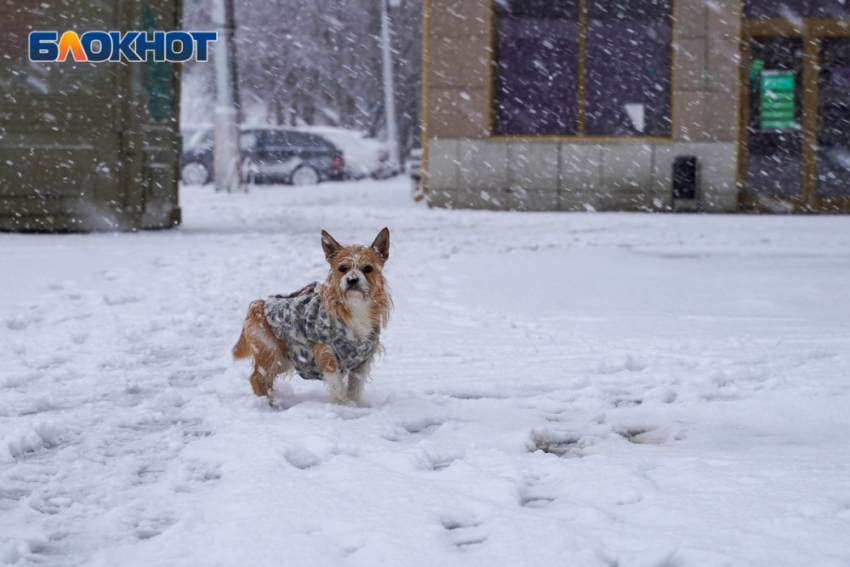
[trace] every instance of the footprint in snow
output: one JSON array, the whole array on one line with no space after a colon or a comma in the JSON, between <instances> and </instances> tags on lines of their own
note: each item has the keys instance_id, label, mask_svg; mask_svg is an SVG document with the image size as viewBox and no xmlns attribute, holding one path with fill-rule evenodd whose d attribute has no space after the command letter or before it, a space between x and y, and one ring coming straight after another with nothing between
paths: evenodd
<instances>
[{"instance_id":1,"label":"footprint in snow","mask_svg":"<svg viewBox=\"0 0 850 567\"><path fill-rule=\"evenodd\" d=\"M182 480L186 482L205 483L218 480L223 476L219 464L199 461L188 461L183 464L180 469L180 476Z\"/></svg>"},{"instance_id":2,"label":"footprint in snow","mask_svg":"<svg viewBox=\"0 0 850 567\"><path fill-rule=\"evenodd\" d=\"M557 498L552 494L551 490L545 487L538 476L533 476L528 478L520 489L520 503L522 507L537 508L542 508L547 506Z\"/></svg>"},{"instance_id":3,"label":"footprint in snow","mask_svg":"<svg viewBox=\"0 0 850 567\"><path fill-rule=\"evenodd\" d=\"M422 462L422 469L429 471L441 471L448 468L455 462L463 458L463 455L458 453L439 450L427 450L421 452Z\"/></svg>"},{"instance_id":4,"label":"footprint in snow","mask_svg":"<svg viewBox=\"0 0 850 567\"><path fill-rule=\"evenodd\" d=\"M5 320L5 324L8 329L16 331L25 330L31 326L36 325L44 320L44 316L39 312L41 311L34 308L31 310L7 317Z\"/></svg>"},{"instance_id":5,"label":"footprint in snow","mask_svg":"<svg viewBox=\"0 0 850 567\"><path fill-rule=\"evenodd\" d=\"M385 437L388 441L412 443L432 434L443 425L447 422L446 421L435 417L425 417L411 420L407 420L397 423L394 431Z\"/></svg>"},{"instance_id":6,"label":"footprint in snow","mask_svg":"<svg viewBox=\"0 0 850 567\"><path fill-rule=\"evenodd\" d=\"M143 298L138 296L130 295L104 295L103 299L105 304L109 306L118 306L127 304L140 302Z\"/></svg>"},{"instance_id":7,"label":"footprint in snow","mask_svg":"<svg viewBox=\"0 0 850 567\"><path fill-rule=\"evenodd\" d=\"M455 457L444 457L432 456L428 459L431 465L431 470L438 471L443 470L447 468L459 458Z\"/></svg>"},{"instance_id":8,"label":"footprint in snow","mask_svg":"<svg viewBox=\"0 0 850 567\"><path fill-rule=\"evenodd\" d=\"M639 398L631 398L633 399L625 398L618 398L611 402L613 406L617 408L624 407L632 407L641 405L643 402L643 400Z\"/></svg>"},{"instance_id":9,"label":"footprint in snow","mask_svg":"<svg viewBox=\"0 0 850 567\"><path fill-rule=\"evenodd\" d=\"M442 519L442 525L448 534L451 541L458 549L466 551L473 549L477 546L486 542L489 537L489 528L477 521L471 519L465 516L461 519L455 516L450 516Z\"/></svg>"},{"instance_id":10,"label":"footprint in snow","mask_svg":"<svg viewBox=\"0 0 850 567\"><path fill-rule=\"evenodd\" d=\"M150 539L159 535L176 522L173 519L165 517L155 517L148 519L143 519L136 523L134 531L134 535L141 540L145 540Z\"/></svg>"},{"instance_id":11,"label":"footprint in snow","mask_svg":"<svg viewBox=\"0 0 850 567\"><path fill-rule=\"evenodd\" d=\"M660 429L653 426L643 425L623 427L615 429L616 433L631 443L636 444L661 444L665 442L669 436L669 431L663 428Z\"/></svg>"},{"instance_id":12,"label":"footprint in snow","mask_svg":"<svg viewBox=\"0 0 850 567\"><path fill-rule=\"evenodd\" d=\"M565 457L582 456L579 450L585 445L581 443L583 439L580 435L572 432L561 432L546 429L542 430L533 431L527 445L528 450L533 453L539 451L561 457Z\"/></svg>"}]
</instances>

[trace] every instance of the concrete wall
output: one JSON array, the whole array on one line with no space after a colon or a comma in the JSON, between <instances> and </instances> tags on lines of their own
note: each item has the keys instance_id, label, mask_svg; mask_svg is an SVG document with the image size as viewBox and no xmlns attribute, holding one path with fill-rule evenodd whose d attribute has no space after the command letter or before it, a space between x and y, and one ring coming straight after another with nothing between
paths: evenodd
<instances>
[{"instance_id":1,"label":"concrete wall","mask_svg":"<svg viewBox=\"0 0 850 567\"><path fill-rule=\"evenodd\" d=\"M532 210L672 210L672 162L678 155L696 155L700 158L701 176L700 201L702 209L719 213L737 209L737 92L741 0L676 0L672 116L672 139L661 142L624 141L541 141L490 138L490 91L488 68L490 61L490 0L430 0L427 101L427 183L430 205L442 207Z\"/></svg>"}]
</instances>

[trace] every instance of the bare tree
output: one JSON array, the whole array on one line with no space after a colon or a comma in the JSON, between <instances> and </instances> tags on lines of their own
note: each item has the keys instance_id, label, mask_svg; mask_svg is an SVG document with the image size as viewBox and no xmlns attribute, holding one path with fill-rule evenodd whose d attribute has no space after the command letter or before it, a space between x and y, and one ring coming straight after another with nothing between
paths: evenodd
<instances>
[{"instance_id":1,"label":"bare tree","mask_svg":"<svg viewBox=\"0 0 850 567\"><path fill-rule=\"evenodd\" d=\"M267 123L280 125L319 124L361 129L373 135L383 134L385 130L381 73L380 27L380 0L235 0L237 30L236 35L241 97L245 106L259 105L265 109ZM399 139L403 155L419 144L421 73L421 0L403 0L401 7L391 9ZM187 29L210 29L209 0L186 0L185 19ZM213 85L212 66L196 63L187 66L186 72L196 83ZM197 81L195 74L209 75L208 81Z\"/></svg>"}]
</instances>

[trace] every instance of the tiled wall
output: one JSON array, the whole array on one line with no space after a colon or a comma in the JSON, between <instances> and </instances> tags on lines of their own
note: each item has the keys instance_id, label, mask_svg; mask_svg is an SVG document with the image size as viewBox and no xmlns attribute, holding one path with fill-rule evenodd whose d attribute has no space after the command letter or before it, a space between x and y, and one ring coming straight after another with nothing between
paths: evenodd
<instances>
[{"instance_id":1,"label":"tiled wall","mask_svg":"<svg viewBox=\"0 0 850 567\"><path fill-rule=\"evenodd\" d=\"M679 0L677 4L676 41L676 66L674 70L674 139L684 141L735 141L737 118L736 109L739 54L739 42L740 0Z\"/></svg>"},{"instance_id":2,"label":"tiled wall","mask_svg":"<svg viewBox=\"0 0 850 567\"><path fill-rule=\"evenodd\" d=\"M511 142L463 139L431 139L429 149L429 197L432 205L441 207L534 210L669 210L671 206L672 167L675 156L696 154L700 159L702 185L702 208L707 211L722 212L735 210L736 147L734 143L684 142L665 144L584 144L533 142Z\"/></svg>"},{"instance_id":3,"label":"tiled wall","mask_svg":"<svg viewBox=\"0 0 850 567\"><path fill-rule=\"evenodd\" d=\"M490 0L429 0L429 51L426 63L428 71L428 123L427 127L429 138L483 138L488 136L488 68L490 57L489 33L490 17Z\"/></svg>"},{"instance_id":4,"label":"tiled wall","mask_svg":"<svg viewBox=\"0 0 850 567\"><path fill-rule=\"evenodd\" d=\"M488 30L490 14L489 0L430 0L430 43L428 67L428 148L427 181L431 206L534 210L668 210L671 206L671 176L673 159L679 155L698 155L701 163L701 200L704 211L735 211L738 46L740 0L677 0L673 113L673 141L661 143L617 142L612 143L507 141L489 139L489 109L488 66L490 59Z\"/></svg>"}]
</instances>

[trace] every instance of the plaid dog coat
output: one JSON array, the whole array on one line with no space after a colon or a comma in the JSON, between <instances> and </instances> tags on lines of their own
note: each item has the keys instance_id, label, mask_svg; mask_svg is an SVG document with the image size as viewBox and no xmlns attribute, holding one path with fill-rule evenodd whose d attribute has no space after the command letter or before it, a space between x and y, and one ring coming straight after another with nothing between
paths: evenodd
<instances>
[{"instance_id":1,"label":"plaid dog coat","mask_svg":"<svg viewBox=\"0 0 850 567\"><path fill-rule=\"evenodd\" d=\"M380 331L379 325L364 339L358 339L342 321L332 316L325 310L317 290L319 286L318 282L313 282L300 290L286 296L280 295L271 296L265 303L265 316L276 337L286 343L290 357L298 373L302 378L312 380L321 380L324 376L314 356L313 343L323 343L331 347L343 374L361 365L371 357L377 347Z\"/></svg>"}]
</instances>

